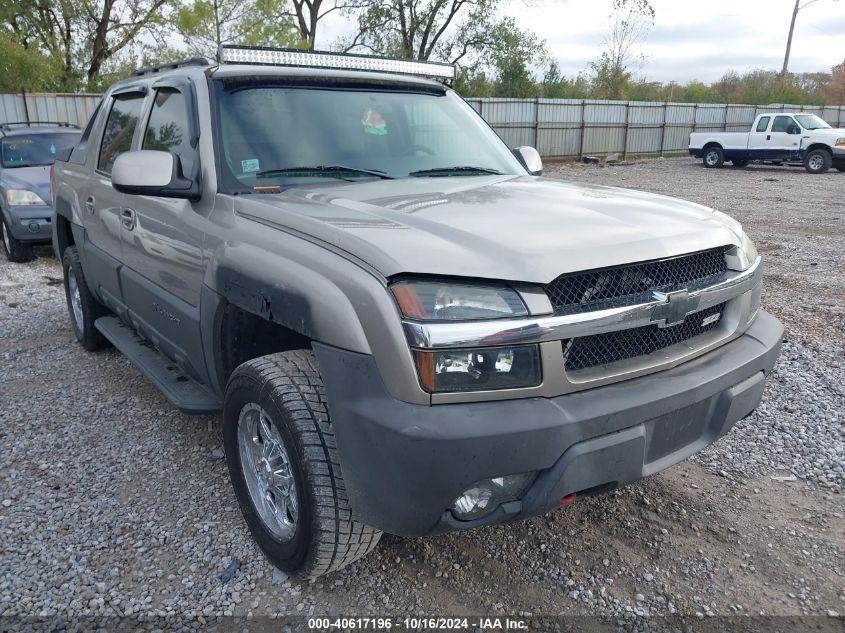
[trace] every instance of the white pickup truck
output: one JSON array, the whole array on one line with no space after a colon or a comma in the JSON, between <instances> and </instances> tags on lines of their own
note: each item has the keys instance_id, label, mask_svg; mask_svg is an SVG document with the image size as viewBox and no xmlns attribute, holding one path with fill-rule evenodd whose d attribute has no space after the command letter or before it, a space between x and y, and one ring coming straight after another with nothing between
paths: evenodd
<instances>
[{"instance_id":1,"label":"white pickup truck","mask_svg":"<svg viewBox=\"0 0 845 633\"><path fill-rule=\"evenodd\" d=\"M691 133L689 140L689 153L697 158L701 158L705 167L710 168L721 167L725 161L730 161L734 167L743 167L752 161L765 161L777 164L802 164L809 173L820 174L826 172L832 166L841 172L845 172L845 129L836 129L814 114L798 113L771 113L757 115L750 132L713 132Z\"/></svg>"}]
</instances>

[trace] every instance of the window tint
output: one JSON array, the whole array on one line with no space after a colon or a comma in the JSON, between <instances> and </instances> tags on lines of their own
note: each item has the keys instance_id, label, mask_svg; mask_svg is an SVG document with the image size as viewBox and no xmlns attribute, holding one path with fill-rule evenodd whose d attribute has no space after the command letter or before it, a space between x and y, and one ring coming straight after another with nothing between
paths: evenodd
<instances>
[{"instance_id":1,"label":"window tint","mask_svg":"<svg viewBox=\"0 0 845 633\"><path fill-rule=\"evenodd\" d=\"M756 128L756 132L764 132L767 130L771 117L765 116L760 119Z\"/></svg>"},{"instance_id":2,"label":"window tint","mask_svg":"<svg viewBox=\"0 0 845 633\"><path fill-rule=\"evenodd\" d=\"M190 129L188 117L188 105L185 95L177 90L169 88L158 89L149 119L143 142L143 149L166 151L179 156L183 167L183 172L187 175L191 173L196 154L190 143Z\"/></svg>"},{"instance_id":3,"label":"window tint","mask_svg":"<svg viewBox=\"0 0 845 633\"><path fill-rule=\"evenodd\" d=\"M145 95L138 93L117 95L114 101L111 111L107 120L100 148L99 158L97 168L109 174L117 157L131 148L132 139L137 123L143 101Z\"/></svg>"},{"instance_id":4,"label":"window tint","mask_svg":"<svg viewBox=\"0 0 845 633\"><path fill-rule=\"evenodd\" d=\"M771 132L787 132L790 126L794 125L795 123L792 117L786 116L776 116L773 123Z\"/></svg>"}]
</instances>

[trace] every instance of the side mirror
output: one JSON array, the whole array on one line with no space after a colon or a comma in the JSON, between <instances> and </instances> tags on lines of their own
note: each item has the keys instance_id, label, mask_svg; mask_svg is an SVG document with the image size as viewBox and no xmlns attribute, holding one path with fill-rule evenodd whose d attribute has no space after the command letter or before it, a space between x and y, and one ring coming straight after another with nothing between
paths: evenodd
<instances>
[{"instance_id":1,"label":"side mirror","mask_svg":"<svg viewBox=\"0 0 845 633\"><path fill-rule=\"evenodd\" d=\"M801 134L801 128L797 125L791 125L788 129L788 134L793 135Z\"/></svg>"},{"instance_id":2,"label":"side mirror","mask_svg":"<svg viewBox=\"0 0 845 633\"><path fill-rule=\"evenodd\" d=\"M538 176L542 174L543 170L543 165L541 157L535 148L528 146L522 146L514 149L513 152L516 157L530 173L532 175Z\"/></svg>"},{"instance_id":3,"label":"side mirror","mask_svg":"<svg viewBox=\"0 0 845 633\"><path fill-rule=\"evenodd\" d=\"M200 189L198 179L184 177L180 157L165 151L147 150L137 150L123 153L115 160L112 172L112 187L118 191L129 194L197 200L200 196Z\"/></svg>"}]
</instances>

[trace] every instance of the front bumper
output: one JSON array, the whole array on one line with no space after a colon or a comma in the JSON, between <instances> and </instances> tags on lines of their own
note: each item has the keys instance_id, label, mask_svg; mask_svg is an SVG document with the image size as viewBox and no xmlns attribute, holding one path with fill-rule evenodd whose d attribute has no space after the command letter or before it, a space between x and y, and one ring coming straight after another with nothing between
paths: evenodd
<instances>
[{"instance_id":1,"label":"front bumper","mask_svg":"<svg viewBox=\"0 0 845 633\"><path fill-rule=\"evenodd\" d=\"M52 238L52 216L53 212L51 206L11 206L3 210L7 225L10 229L11 234L15 239L25 242L50 242Z\"/></svg>"},{"instance_id":2,"label":"front bumper","mask_svg":"<svg viewBox=\"0 0 845 633\"><path fill-rule=\"evenodd\" d=\"M395 535L414 536L475 527L544 513L560 506L560 499L573 492L604 490L623 485L667 468L709 445L755 408L762 397L764 382L779 355L783 328L778 320L762 310L745 334L715 350L672 369L618 383L553 398L545 398L421 406L394 400L386 391L372 357L314 344L327 393L346 487L355 519ZM466 487L481 479L539 470L538 477L520 500L503 504L492 515L471 522L458 521L447 508Z\"/></svg>"}]
</instances>

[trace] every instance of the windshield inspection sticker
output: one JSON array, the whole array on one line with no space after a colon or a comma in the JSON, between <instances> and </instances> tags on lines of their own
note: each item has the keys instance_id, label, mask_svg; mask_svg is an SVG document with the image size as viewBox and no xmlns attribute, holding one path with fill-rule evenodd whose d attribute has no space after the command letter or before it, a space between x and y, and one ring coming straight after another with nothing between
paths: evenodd
<instances>
[{"instance_id":1,"label":"windshield inspection sticker","mask_svg":"<svg viewBox=\"0 0 845 633\"><path fill-rule=\"evenodd\" d=\"M251 173L258 172L260 168L259 163L259 159L255 158L251 159L246 159L241 161L242 169L242 173Z\"/></svg>"},{"instance_id":2,"label":"windshield inspection sticker","mask_svg":"<svg viewBox=\"0 0 845 633\"><path fill-rule=\"evenodd\" d=\"M385 121L379 112L371 108L364 113L362 119L362 123L365 133L375 135L387 135L388 132Z\"/></svg>"}]
</instances>

